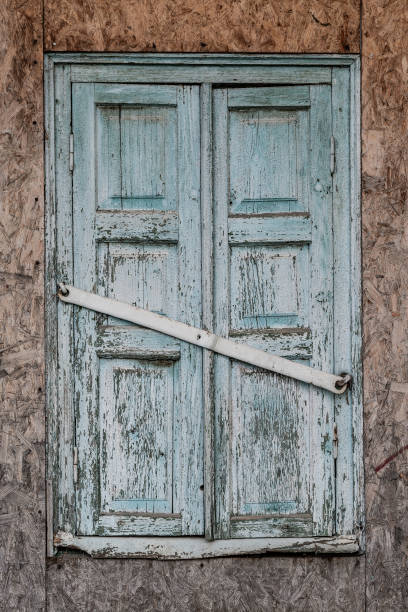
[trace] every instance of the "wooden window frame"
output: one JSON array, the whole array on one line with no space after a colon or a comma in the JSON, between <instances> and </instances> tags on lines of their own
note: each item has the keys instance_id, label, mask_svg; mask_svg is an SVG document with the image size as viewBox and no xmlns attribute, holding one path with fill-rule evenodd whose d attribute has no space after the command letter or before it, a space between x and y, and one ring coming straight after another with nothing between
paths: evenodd
<instances>
[{"instance_id":1,"label":"wooden window frame","mask_svg":"<svg viewBox=\"0 0 408 612\"><path fill-rule=\"evenodd\" d=\"M45 287L46 307L47 481L47 554L53 557L59 549L70 548L84 551L95 557L182 559L281 552L304 553L356 553L364 550L362 363L361 356L361 235L360 212L360 61L359 55L256 55L234 54L120 54L52 53L46 55L45 62L46 264ZM203 293L211 295L213 265L210 245L212 240L211 148L210 135L212 85L258 85L331 83L332 90L333 136L341 141L342 131L349 129L348 167L350 207L349 230L351 250L350 285L352 298L351 309L351 368L354 378L351 395L351 414L339 409L336 415L339 441L336 486L336 535L328 537L286 538L252 538L209 541L203 537L75 536L75 502L73 479L73 444L74 422L72 405L70 373L58 367L58 346L69 330L72 313L58 325L56 291L56 282L72 264L69 247L57 258L56 202L65 222L70 224L72 187L69 166L71 108L71 84L75 82L179 83L199 85L202 104L201 135L202 176L201 199L203 226ZM205 464L211 465L213 451L211 398L206 396L204 408L205 432ZM205 469L206 525L211 521L213 494L210 470ZM203 326L212 329L212 300L203 305ZM204 383L209 384L212 354L204 350ZM350 105L350 121L348 126L338 109L342 100ZM334 181L344 183L342 162L339 158ZM342 78L349 78L349 99L345 100Z\"/></svg>"}]
</instances>

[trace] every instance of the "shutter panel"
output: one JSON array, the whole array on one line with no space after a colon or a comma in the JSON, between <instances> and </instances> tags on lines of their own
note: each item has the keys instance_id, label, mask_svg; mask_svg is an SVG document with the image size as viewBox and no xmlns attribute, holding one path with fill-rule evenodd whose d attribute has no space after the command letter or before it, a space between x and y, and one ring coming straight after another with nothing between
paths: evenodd
<instances>
[{"instance_id":1,"label":"shutter panel","mask_svg":"<svg viewBox=\"0 0 408 612\"><path fill-rule=\"evenodd\" d=\"M214 91L215 243L215 334L232 337L259 348L329 371L333 369L333 288L332 201L330 163L331 101L330 86L267 87L219 89ZM334 462L332 454L333 395L305 384L216 355L215 361L215 534L217 538L308 536L331 534L333 529L334 494Z\"/></svg>"},{"instance_id":2,"label":"shutter panel","mask_svg":"<svg viewBox=\"0 0 408 612\"><path fill-rule=\"evenodd\" d=\"M138 305L197 326L201 325L200 153L198 87L77 83L73 85L73 125L75 152L73 183L74 284L81 288ZM203 535L202 394L202 350L163 335L76 307L74 315L76 424L79 469L77 488L78 533L90 535Z\"/></svg>"}]
</instances>

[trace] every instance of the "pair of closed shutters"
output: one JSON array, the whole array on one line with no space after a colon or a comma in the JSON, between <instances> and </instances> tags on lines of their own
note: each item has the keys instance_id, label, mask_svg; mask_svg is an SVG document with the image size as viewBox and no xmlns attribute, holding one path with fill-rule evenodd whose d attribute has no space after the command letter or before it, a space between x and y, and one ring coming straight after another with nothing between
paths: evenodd
<instances>
[{"instance_id":1,"label":"pair of closed shutters","mask_svg":"<svg viewBox=\"0 0 408 612\"><path fill-rule=\"evenodd\" d=\"M201 328L212 322L214 332L329 372L334 369L335 341L333 287L333 208L330 144L332 129L331 86L319 85L213 88L208 109L198 86L74 83L72 87L72 127L75 152L73 174L73 285L137 305ZM77 534L83 535L203 535L224 538L330 535L334 531L335 461L332 448L335 397L328 392L219 356L207 357L199 347L83 309L74 308L72 335L78 476L76 487ZM202 214L203 183L211 197L212 215ZM209 145L204 161L203 137ZM213 283L206 277L213 267ZM205 118L208 135L202 127Z\"/></svg>"}]
</instances>

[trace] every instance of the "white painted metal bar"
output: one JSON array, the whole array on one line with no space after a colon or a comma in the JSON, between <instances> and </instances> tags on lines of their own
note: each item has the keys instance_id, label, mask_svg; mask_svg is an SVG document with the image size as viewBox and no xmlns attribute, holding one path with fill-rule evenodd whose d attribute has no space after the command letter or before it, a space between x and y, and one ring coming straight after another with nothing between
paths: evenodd
<instances>
[{"instance_id":1,"label":"white painted metal bar","mask_svg":"<svg viewBox=\"0 0 408 612\"><path fill-rule=\"evenodd\" d=\"M232 340L220 337L215 334L202 330L135 306L109 298L104 297L67 285L60 284L58 295L62 301L73 304L134 323L157 331L234 359L299 380L330 391L336 394L342 394L347 388L349 378L331 374L303 365Z\"/></svg>"}]
</instances>

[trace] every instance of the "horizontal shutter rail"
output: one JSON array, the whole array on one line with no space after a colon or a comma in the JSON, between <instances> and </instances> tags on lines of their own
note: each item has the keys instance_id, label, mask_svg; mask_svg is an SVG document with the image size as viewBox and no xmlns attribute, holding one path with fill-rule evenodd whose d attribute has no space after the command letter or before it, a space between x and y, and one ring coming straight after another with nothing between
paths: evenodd
<instances>
[{"instance_id":1,"label":"horizontal shutter rail","mask_svg":"<svg viewBox=\"0 0 408 612\"><path fill-rule=\"evenodd\" d=\"M351 376L346 373L340 376L324 372L314 368L300 364L235 341L218 336L212 333L123 302L102 296L60 283L58 295L62 301L89 309L143 326L212 351L230 358L256 366L324 389L336 394L340 394L346 391L351 381Z\"/></svg>"}]
</instances>

